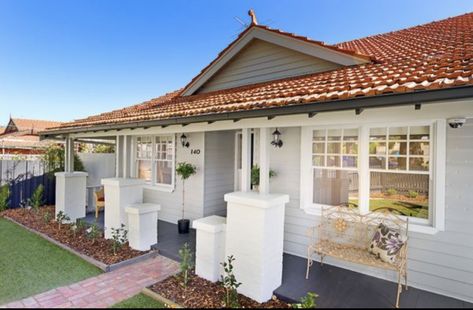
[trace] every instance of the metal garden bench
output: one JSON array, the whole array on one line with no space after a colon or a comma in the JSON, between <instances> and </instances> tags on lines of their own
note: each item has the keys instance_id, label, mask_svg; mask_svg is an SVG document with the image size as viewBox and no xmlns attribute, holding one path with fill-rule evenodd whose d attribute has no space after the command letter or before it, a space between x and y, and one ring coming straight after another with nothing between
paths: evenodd
<instances>
[{"instance_id":1,"label":"metal garden bench","mask_svg":"<svg viewBox=\"0 0 473 310\"><path fill-rule=\"evenodd\" d=\"M309 279L309 270L313 263L313 255L316 254L320 256L320 262L323 266L323 260L325 256L330 256L341 260L373 267L395 271L398 275L398 283L396 303L396 307L399 308L399 301L402 290L402 278L407 291L407 249L408 219L388 212L372 212L361 216L356 208L350 208L342 206L337 206L333 207L323 207L319 225L309 229L308 233L311 239L308 248L308 257L306 279ZM378 230L380 223L397 232L404 239L404 244L397 253L393 263L389 263L382 260L377 256L368 251L374 235Z\"/></svg>"}]
</instances>

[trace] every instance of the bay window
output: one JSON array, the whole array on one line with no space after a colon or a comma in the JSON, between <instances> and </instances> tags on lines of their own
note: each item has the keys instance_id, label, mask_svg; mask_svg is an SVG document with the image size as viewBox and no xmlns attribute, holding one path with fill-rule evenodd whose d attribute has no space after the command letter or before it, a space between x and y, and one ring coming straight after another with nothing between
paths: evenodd
<instances>
[{"instance_id":1,"label":"bay window","mask_svg":"<svg viewBox=\"0 0 473 310\"><path fill-rule=\"evenodd\" d=\"M136 177L145 180L148 184L167 187L174 187L175 145L175 140L174 136L144 136L142 137L137 137L135 145L136 145Z\"/></svg>"},{"instance_id":2,"label":"bay window","mask_svg":"<svg viewBox=\"0 0 473 310\"><path fill-rule=\"evenodd\" d=\"M332 127L302 127L301 143L301 206L310 214L320 214L320 208L324 206L345 206L349 208L356 208L362 213L385 211L411 218L411 223L427 227L435 227L443 229L444 211L445 121L432 121L422 122L387 124L368 124Z\"/></svg>"}]
</instances>

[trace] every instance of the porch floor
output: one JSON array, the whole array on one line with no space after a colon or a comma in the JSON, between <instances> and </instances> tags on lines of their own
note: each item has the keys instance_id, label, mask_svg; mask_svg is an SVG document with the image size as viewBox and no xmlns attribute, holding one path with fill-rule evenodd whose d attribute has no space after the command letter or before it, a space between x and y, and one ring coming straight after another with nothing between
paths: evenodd
<instances>
[{"instance_id":1,"label":"porch floor","mask_svg":"<svg viewBox=\"0 0 473 310\"><path fill-rule=\"evenodd\" d=\"M317 306L323 308L393 308L395 303L397 284L384 280L326 264L322 267L316 261L311 268L309 280L305 279L306 259L284 253L283 264L283 276L282 285L274 292L280 299L290 302L296 301L309 292L314 292L318 294ZM400 303L401 308L473 308L473 304L459 300L410 287L407 291L402 292ZM177 225L165 222L158 221L158 244L154 246L164 256L174 260L179 260L178 251L184 243L188 242L194 252L195 250L195 229L185 236L177 233ZM89 223L95 223L95 214L88 214L85 220ZM97 223L103 229L103 213L101 213Z\"/></svg>"}]
</instances>

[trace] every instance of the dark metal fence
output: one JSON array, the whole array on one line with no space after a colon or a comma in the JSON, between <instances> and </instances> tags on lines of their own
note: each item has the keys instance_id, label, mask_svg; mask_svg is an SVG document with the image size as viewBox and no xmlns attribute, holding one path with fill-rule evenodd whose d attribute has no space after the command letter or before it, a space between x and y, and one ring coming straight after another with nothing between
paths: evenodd
<instances>
[{"instance_id":1,"label":"dark metal fence","mask_svg":"<svg viewBox=\"0 0 473 310\"><path fill-rule=\"evenodd\" d=\"M43 198L45 204L50 205L55 204L55 177L47 174L41 161L37 158L29 158L27 159L0 159L0 184L4 185L9 183L10 189L10 208L17 208L26 204L28 200L32 195L36 188L41 184L44 186L44 193Z\"/></svg>"}]
</instances>

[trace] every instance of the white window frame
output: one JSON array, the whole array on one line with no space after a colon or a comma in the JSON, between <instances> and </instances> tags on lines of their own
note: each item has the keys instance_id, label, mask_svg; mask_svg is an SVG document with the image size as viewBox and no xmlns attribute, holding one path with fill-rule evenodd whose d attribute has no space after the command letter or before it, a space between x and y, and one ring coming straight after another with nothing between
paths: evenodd
<instances>
[{"instance_id":1,"label":"white window frame","mask_svg":"<svg viewBox=\"0 0 473 310\"><path fill-rule=\"evenodd\" d=\"M346 125L348 126L338 126L312 127L311 133L315 130L326 130L325 139L324 162L325 160L324 166L314 166L313 163L311 164L312 172L312 181L311 188L313 188L313 180L314 168L327 170L342 171L356 171L358 174L358 179L360 174L360 133L359 126L356 125L352 126ZM339 154L341 162L339 167L330 166L326 166L327 157L333 154L327 152L329 142L327 138L328 130L334 130L341 129L342 133L340 142L341 144L341 149ZM344 140L344 130L349 130L354 129L358 130L358 138L357 142L358 148L356 155L343 154L342 152ZM344 155L348 156L352 156L357 158L357 167L342 167L343 159ZM313 207L319 210L319 214L322 207L329 207L329 205L314 203L312 203ZM313 191L311 191L311 196L309 201L313 201ZM313 142L311 138L311 149ZM313 153L311 150L311 156Z\"/></svg>"},{"instance_id":2,"label":"white window frame","mask_svg":"<svg viewBox=\"0 0 473 310\"><path fill-rule=\"evenodd\" d=\"M133 160L132 158L133 166L133 174L135 178L138 178L138 168L137 161L140 160L137 156L138 138L146 137L151 139L152 148L151 165L151 182L146 182L146 186L150 189L163 191L170 192L175 189L175 183L176 175L175 177L176 154L176 134L163 134L161 135L142 135L134 137L133 142ZM171 184L157 183L157 177L156 173L157 163L161 160L157 159L156 147L157 145L156 141L158 137L171 137L173 146L172 163L172 179Z\"/></svg>"},{"instance_id":3,"label":"white window frame","mask_svg":"<svg viewBox=\"0 0 473 310\"><path fill-rule=\"evenodd\" d=\"M376 123L319 126L301 127L301 182L300 191L301 197L300 206L306 213L319 216L321 213L321 205L313 203L313 175L312 154L313 130L336 129L343 129L358 128L359 139L358 144L359 209L362 214L369 213L369 192L370 180L369 157L369 137L371 128L394 127L421 126L430 126L430 156L429 173L430 177L429 188L429 219L422 219L413 217L409 217L410 227L411 231L430 234L434 234L445 229L445 175L446 153L446 121L443 119L439 120L415 121L406 122ZM396 169L392 172L399 172Z\"/></svg>"}]
</instances>

